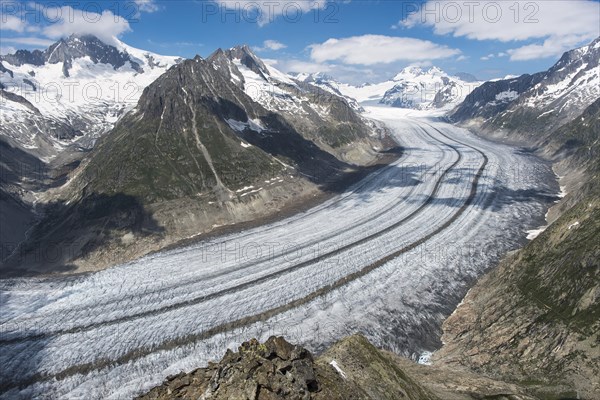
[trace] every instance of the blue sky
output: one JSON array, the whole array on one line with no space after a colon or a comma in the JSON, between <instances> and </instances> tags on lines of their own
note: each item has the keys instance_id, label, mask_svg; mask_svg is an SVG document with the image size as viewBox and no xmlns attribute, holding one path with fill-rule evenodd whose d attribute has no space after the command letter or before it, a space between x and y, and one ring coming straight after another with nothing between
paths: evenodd
<instances>
[{"instance_id":1,"label":"blue sky","mask_svg":"<svg viewBox=\"0 0 600 400\"><path fill-rule=\"evenodd\" d=\"M484 79L535 72L546 69L555 62L565 50L585 44L600 35L600 2L596 0L508 1L369 1L347 0L342 1L246 0L125 0L32 2L1 0L0 48L3 54L21 48L43 48L60 37L73 33L91 33L107 38L114 35L130 45L162 54L192 57L197 54L206 56L219 47L227 48L239 44L249 44L262 57L284 71L311 72L321 71L347 82L380 81L391 77L402 68L409 65L429 66L435 65L449 72L467 72Z\"/></svg>"}]
</instances>

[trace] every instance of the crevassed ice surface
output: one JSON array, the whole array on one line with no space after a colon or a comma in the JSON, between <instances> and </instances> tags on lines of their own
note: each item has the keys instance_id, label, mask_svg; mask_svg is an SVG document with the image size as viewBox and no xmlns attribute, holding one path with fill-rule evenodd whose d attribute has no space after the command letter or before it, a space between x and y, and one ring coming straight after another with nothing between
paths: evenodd
<instances>
[{"instance_id":1,"label":"crevassed ice surface","mask_svg":"<svg viewBox=\"0 0 600 400\"><path fill-rule=\"evenodd\" d=\"M406 150L400 160L364 179L342 194L310 210L278 222L176 250L163 252L100 272L77 277L0 281L0 329L1 397L6 398L129 398L161 383L166 376L204 366L209 359L220 359L226 348L233 348L253 337L263 340L276 333L317 352L347 334L361 332L377 345L415 358L439 347L440 325L462 298L471 283L504 254L524 243L526 230L544 224L544 213L559 191L550 166L517 149L484 141L464 130L414 112L412 116L400 109L370 108L369 115L386 123ZM488 161L470 205L464 207L485 157ZM402 249L407 250L365 274L359 271ZM322 289L351 275L355 278L330 290Z\"/></svg>"}]
</instances>

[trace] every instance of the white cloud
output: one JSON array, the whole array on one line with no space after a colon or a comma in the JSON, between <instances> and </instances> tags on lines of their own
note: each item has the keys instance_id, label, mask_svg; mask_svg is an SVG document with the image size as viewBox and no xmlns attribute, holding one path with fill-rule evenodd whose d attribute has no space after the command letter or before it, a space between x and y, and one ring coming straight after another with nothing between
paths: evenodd
<instances>
[{"instance_id":1,"label":"white cloud","mask_svg":"<svg viewBox=\"0 0 600 400\"><path fill-rule=\"evenodd\" d=\"M467 60L469 57L464 55L460 55L460 56L456 58L457 63L458 62Z\"/></svg>"},{"instance_id":2,"label":"white cloud","mask_svg":"<svg viewBox=\"0 0 600 400\"><path fill-rule=\"evenodd\" d=\"M287 45L284 44L280 42L273 40L267 40L264 42L264 46L269 49L272 50L277 51L281 49L287 48Z\"/></svg>"},{"instance_id":3,"label":"white cloud","mask_svg":"<svg viewBox=\"0 0 600 400\"><path fill-rule=\"evenodd\" d=\"M15 48L11 46L0 46L0 55L13 54L16 52L16 48Z\"/></svg>"},{"instance_id":4,"label":"white cloud","mask_svg":"<svg viewBox=\"0 0 600 400\"><path fill-rule=\"evenodd\" d=\"M477 40L497 40L503 42L510 42L530 40L544 40L540 43L530 44L507 51L512 60L524 60L537 58L558 56L566 50L594 39L600 35L600 3L592 0L560 0L535 2L522 0L512 1L448 2L439 0L430 0L419 9L398 24L407 28L419 25L431 26L436 34L467 38Z\"/></svg>"},{"instance_id":5,"label":"white cloud","mask_svg":"<svg viewBox=\"0 0 600 400\"><path fill-rule=\"evenodd\" d=\"M47 47L54 43L54 41L42 38L34 37L15 37L13 38L3 38L2 41L4 43L18 44L30 46Z\"/></svg>"},{"instance_id":6,"label":"white cloud","mask_svg":"<svg viewBox=\"0 0 600 400\"><path fill-rule=\"evenodd\" d=\"M293 60L268 60L268 64L271 65L280 70L287 73L291 72L314 73L323 72L321 73L326 73L331 71L333 67L332 65L321 63L314 63L305 61L297 60L291 59Z\"/></svg>"},{"instance_id":7,"label":"white cloud","mask_svg":"<svg viewBox=\"0 0 600 400\"><path fill-rule=\"evenodd\" d=\"M30 3L29 8L43 10L45 24L32 25L23 16L11 15L1 15L2 21L1 30L9 30L20 32L36 33L42 37L2 37L2 44L6 43L38 47L46 47L52 44L57 39L75 34L91 34L108 43L113 44L114 38L126 32L131 30L129 22L122 17L118 16L107 10L100 14L87 10L75 9L69 6L57 7L48 6L37 3ZM22 10L15 10L21 13Z\"/></svg>"},{"instance_id":8,"label":"white cloud","mask_svg":"<svg viewBox=\"0 0 600 400\"><path fill-rule=\"evenodd\" d=\"M263 46L261 50L267 49L268 50L277 51L288 47L284 44L275 40L267 40L263 42Z\"/></svg>"},{"instance_id":9,"label":"white cloud","mask_svg":"<svg viewBox=\"0 0 600 400\"><path fill-rule=\"evenodd\" d=\"M409 67L414 67L425 68L432 67L434 62L427 60L424 61L414 62L409 65Z\"/></svg>"},{"instance_id":10,"label":"white cloud","mask_svg":"<svg viewBox=\"0 0 600 400\"><path fill-rule=\"evenodd\" d=\"M224 9L237 11L242 21L247 22L257 23L260 27L272 22L280 16L289 22L296 23L300 20L309 18L312 20L316 17L312 14L312 10L321 9L327 6L329 0L280 0L276 1L268 0L212 0ZM207 15L211 14L214 10L209 10L208 5L205 11ZM225 19L228 18L221 9L221 17Z\"/></svg>"},{"instance_id":11,"label":"white cloud","mask_svg":"<svg viewBox=\"0 0 600 400\"><path fill-rule=\"evenodd\" d=\"M114 38L126 32L131 31L128 21L121 17L114 14L110 11L106 10L100 14L71 8L70 6L64 6L53 10L62 17L59 21L44 28L41 32L46 36L55 39L68 36L72 34L87 34L94 35L100 39L108 43L112 43Z\"/></svg>"},{"instance_id":12,"label":"white cloud","mask_svg":"<svg viewBox=\"0 0 600 400\"><path fill-rule=\"evenodd\" d=\"M589 41L588 37L576 36L555 37L553 36L544 41L543 43L523 46L519 48L507 50L512 61L523 61L535 59L559 56L565 52L579 46L581 44Z\"/></svg>"},{"instance_id":13,"label":"white cloud","mask_svg":"<svg viewBox=\"0 0 600 400\"><path fill-rule=\"evenodd\" d=\"M158 5L155 1L156 0L134 0L139 12L141 12L152 13L157 11L160 9Z\"/></svg>"},{"instance_id":14,"label":"white cloud","mask_svg":"<svg viewBox=\"0 0 600 400\"><path fill-rule=\"evenodd\" d=\"M510 54L508 54L504 52L500 52L496 54L492 53L487 55L480 58L481 60L486 61L495 58L499 58L506 57Z\"/></svg>"},{"instance_id":15,"label":"white cloud","mask_svg":"<svg viewBox=\"0 0 600 400\"><path fill-rule=\"evenodd\" d=\"M399 61L420 61L440 59L460 54L459 50L436 44L432 42L413 38L397 37L378 35L364 35L340 39L330 39L321 44L314 44L310 46L312 60L320 63L328 61L340 61L346 64L359 65L366 65L387 64Z\"/></svg>"},{"instance_id":16,"label":"white cloud","mask_svg":"<svg viewBox=\"0 0 600 400\"><path fill-rule=\"evenodd\" d=\"M0 14L1 22L0 26L0 30L22 32L26 29L26 22L20 18L12 15L8 15Z\"/></svg>"},{"instance_id":17,"label":"white cloud","mask_svg":"<svg viewBox=\"0 0 600 400\"><path fill-rule=\"evenodd\" d=\"M407 63L386 64L382 64L371 67L357 66L335 63L322 63L293 59L281 59L277 60L269 59L267 60L263 59L264 62L284 72L289 73L293 72L298 73L324 73L333 77L336 81L356 85L360 85L369 82L373 83L388 80L397 74L399 70L405 67ZM431 66L430 62L425 61L417 63L423 66Z\"/></svg>"}]
</instances>

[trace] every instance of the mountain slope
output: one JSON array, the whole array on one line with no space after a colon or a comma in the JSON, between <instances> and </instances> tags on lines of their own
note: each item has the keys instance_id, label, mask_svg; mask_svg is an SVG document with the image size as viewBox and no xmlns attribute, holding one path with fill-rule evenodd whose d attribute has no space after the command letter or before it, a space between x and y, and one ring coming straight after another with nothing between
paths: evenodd
<instances>
[{"instance_id":1,"label":"mountain slope","mask_svg":"<svg viewBox=\"0 0 600 400\"><path fill-rule=\"evenodd\" d=\"M549 226L536 238L521 250L511 255L475 285L452 316L444 323L443 348L434 355L434 363L442 368L465 369L499 379L520 382L542 398L600 398L599 374L600 312L600 195L600 97L597 92L599 39L590 45L566 53L556 65L546 72L501 82L486 83L458 108L453 117L471 125L483 135L493 135L499 124L506 126L502 136L530 147L551 161L568 193L548 214ZM503 105L476 103L477 92L490 98L505 93L508 86L524 82L523 88L513 87L516 94ZM522 125L516 125L520 118L524 118ZM551 388L557 385L565 389Z\"/></svg>"},{"instance_id":2,"label":"mountain slope","mask_svg":"<svg viewBox=\"0 0 600 400\"><path fill-rule=\"evenodd\" d=\"M485 83L471 93L460 106L455 109L451 116L454 121L475 123L486 131L501 130L503 135L512 140L534 140L547 137L542 132L548 133L573 119L600 97L600 37L589 45L566 52L556 64L547 71L512 79ZM530 137L535 132L536 137Z\"/></svg>"},{"instance_id":3,"label":"mountain slope","mask_svg":"<svg viewBox=\"0 0 600 400\"><path fill-rule=\"evenodd\" d=\"M600 246L597 241L600 234L600 204L598 194L586 198L568 211L536 239L517 254L510 257L483 279L471 290L457 310L444 324L444 347L435 355L434 363L452 367L461 366L486 375L517 382L530 382L530 386L541 387L561 383L572 390L571 396L579 398L600 398L600 390L596 382L600 372L600 353L598 349L600 326Z\"/></svg>"},{"instance_id":4,"label":"mountain slope","mask_svg":"<svg viewBox=\"0 0 600 400\"><path fill-rule=\"evenodd\" d=\"M304 204L309 205L322 193L338 190L339 184L361 170L355 165L376 162L390 143L385 141L385 133L374 129L349 107L345 100L328 93L326 98L319 97L321 89L299 84L274 69L269 69L244 46L226 51L219 50L206 60L199 57L181 62L167 71L145 89L136 107L117 122L114 129L100 139L94 149L62 186L49 191L43 198L49 204L45 217L9 264L13 267L34 270L54 268L97 268L115 264L220 227L255 220ZM55 245L68 249L53 261L35 259L35 250ZM271 85L277 89L255 100L251 95L250 77L264 86Z\"/></svg>"},{"instance_id":5,"label":"mountain slope","mask_svg":"<svg viewBox=\"0 0 600 400\"><path fill-rule=\"evenodd\" d=\"M371 159L374 153L373 148L378 145L370 139L374 128L371 122L363 118L356 112L361 110L351 101L339 94L308 82L299 81L265 64L245 45L224 51L217 51L207 59L227 71L239 71L231 75L235 83L250 97L268 110L283 116L291 125L307 139L312 141L322 149L335 155L343 161L361 164ZM228 66L228 62L234 64Z\"/></svg>"},{"instance_id":6,"label":"mountain slope","mask_svg":"<svg viewBox=\"0 0 600 400\"><path fill-rule=\"evenodd\" d=\"M84 187L91 192L109 192L130 194L151 202L174 199L180 196L208 196L210 200L227 201L242 189L278 175L294 173L293 168L308 168L309 163L315 166L314 170L329 174L343 165L332 156L320 150L293 130L280 116L265 109L254 101L215 68L213 61L198 58L186 61L162 76L146 90L135 110L121 121L107 139L101 142L84 170L100 171ZM76 180L72 185L83 184Z\"/></svg>"}]
</instances>

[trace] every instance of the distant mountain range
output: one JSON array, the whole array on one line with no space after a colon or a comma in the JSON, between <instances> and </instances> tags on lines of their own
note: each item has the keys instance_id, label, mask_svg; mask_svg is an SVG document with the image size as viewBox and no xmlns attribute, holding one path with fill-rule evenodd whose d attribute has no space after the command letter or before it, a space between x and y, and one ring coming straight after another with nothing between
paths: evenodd
<instances>
[{"instance_id":1,"label":"distant mountain range","mask_svg":"<svg viewBox=\"0 0 600 400\"><path fill-rule=\"evenodd\" d=\"M297 74L297 78L337 92L352 99L363 105L388 105L394 107L425 110L430 109L450 109L463 101L468 94L481 84L474 76L467 74L458 74L451 76L437 67L433 67L425 71L419 67L406 67L390 80L375 84L367 84L356 86L337 82L332 78L324 74Z\"/></svg>"},{"instance_id":2,"label":"distant mountain range","mask_svg":"<svg viewBox=\"0 0 600 400\"><path fill-rule=\"evenodd\" d=\"M23 233L18 259L11 258L11 265L41 263L28 255L49 246L69 247L69 253L53 261L58 266L86 257L89 266L99 265L93 254L104 253L103 262L113 264L215 228L256 219L309 200L331 189L360 167L377 161L392 144L383 129L360 115L354 104L340 95L305 82L298 81L265 64L246 45L217 51L208 57L183 60L142 52L119 43L117 48L90 36L73 37L57 42L44 52L20 52L2 58L3 125L0 140L7 142L9 165L19 165L27 154L42 173L25 188L18 172L6 171L16 178L3 184L15 204L1 219L22 226L38 219L35 229ZM103 92L98 103L81 98L53 101L35 95L56 80L58 92L77 82L76 94L85 95L87 87ZM112 87L125 87L132 81L138 90L122 97L111 97ZM31 90L20 91L22 83L36 77ZM9 214L22 216L10 219Z\"/></svg>"}]
</instances>

